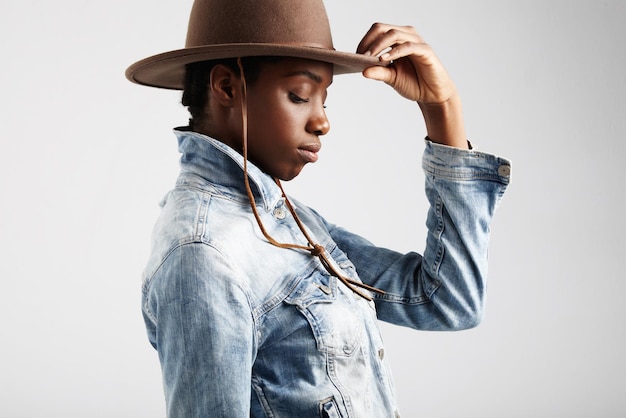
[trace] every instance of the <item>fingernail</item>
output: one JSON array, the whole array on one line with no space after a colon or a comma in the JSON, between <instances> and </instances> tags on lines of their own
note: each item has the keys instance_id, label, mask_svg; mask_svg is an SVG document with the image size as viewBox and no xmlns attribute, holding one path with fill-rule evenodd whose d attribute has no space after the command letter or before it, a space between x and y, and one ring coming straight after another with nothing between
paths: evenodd
<instances>
[{"instance_id":1,"label":"fingernail","mask_svg":"<svg viewBox=\"0 0 626 418\"><path fill-rule=\"evenodd\" d=\"M367 50L369 51L367 51L363 54L366 56L370 56L372 55L371 51Z\"/></svg>"},{"instance_id":2,"label":"fingernail","mask_svg":"<svg viewBox=\"0 0 626 418\"><path fill-rule=\"evenodd\" d=\"M389 53L385 53L380 56L381 61L382 60L386 60L385 61L389 59L390 55Z\"/></svg>"}]
</instances>

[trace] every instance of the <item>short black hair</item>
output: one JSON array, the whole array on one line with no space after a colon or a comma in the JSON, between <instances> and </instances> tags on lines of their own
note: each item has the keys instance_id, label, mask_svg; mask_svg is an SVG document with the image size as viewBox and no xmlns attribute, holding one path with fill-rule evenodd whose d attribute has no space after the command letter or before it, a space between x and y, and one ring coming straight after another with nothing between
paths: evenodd
<instances>
[{"instance_id":1,"label":"short black hair","mask_svg":"<svg viewBox=\"0 0 626 418\"><path fill-rule=\"evenodd\" d=\"M190 114L189 125L189 129L194 129L195 121L199 121L203 119L206 106L207 106L209 97L208 92L208 86L212 69L219 64L223 65L230 69L238 75L240 72L236 57L226 59L203 61L187 64L186 69L184 83L184 88L181 101L182 105L187 107ZM257 57L245 57L241 59L245 74L247 86L252 86L257 80L261 70L264 64L280 62L285 57L265 56Z\"/></svg>"}]
</instances>

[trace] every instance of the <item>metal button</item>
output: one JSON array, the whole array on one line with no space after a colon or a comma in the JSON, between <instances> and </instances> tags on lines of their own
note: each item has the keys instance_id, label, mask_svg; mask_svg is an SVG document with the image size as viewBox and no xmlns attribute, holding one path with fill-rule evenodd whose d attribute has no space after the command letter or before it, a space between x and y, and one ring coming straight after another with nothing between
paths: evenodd
<instances>
[{"instance_id":1,"label":"metal button","mask_svg":"<svg viewBox=\"0 0 626 418\"><path fill-rule=\"evenodd\" d=\"M281 219L279 220L285 219L286 215L286 211L282 207L278 207L274 209L273 214L276 219Z\"/></svg>"},{"instance_id":2,"label":"metal button","mask_svg":"<svg viewBox=\"0 0 626 418\"><path fill-rule=\"evenodd\" d=\"M380 360L383 360L384 359L385 351L384 353L384 348L382 348L378 350L378 356Z\"/></svg>"},{"instance_id":3,"label":"metal button","mask_svg":"<svg viewBox=\"0 0 626 418\"><path fill-rule=\"evenodd\" d=\"M321 291L327 295L331 295L332 294L332 290L327 286L322 284L316 284L317 286Z\"/></svg>"},{"instance_id":4,"label":"metal button","mask_svg":"<svg viewBox=\"0 0 626 418\"><path fill-rule=\"evenodd\" d=\"M498 175L506 177L510 175L510 173L511 169L509 165L500 165L498 168Z\"/></svg>"}]
</instances>

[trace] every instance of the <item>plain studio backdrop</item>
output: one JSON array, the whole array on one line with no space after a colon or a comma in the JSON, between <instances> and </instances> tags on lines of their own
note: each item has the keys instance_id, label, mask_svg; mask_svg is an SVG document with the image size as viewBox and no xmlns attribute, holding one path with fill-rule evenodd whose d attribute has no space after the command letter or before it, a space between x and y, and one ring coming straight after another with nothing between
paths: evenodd
<instances>
[{"instance_id":1,"label":"plain studio backdrop","mask_svg":"<svg viewBox=\"0 0 626 418\"><path fill-rule=\"evenodd\" d=\"M626 136L626 1L446 1L436 0L326 1L337 49L352 51L373 21L413 25L435 49L455 81L463 99L468 136L478 148L513 160L513 180L492 225L487 316L479 328L457 333L420 332L382 324L402 412L404 417L622 417L626 415L625 263L624 160ZM175 1L3 0L0 16L1 75L0 228L0 338L0 415L4 417L164 417L164 403L157 355L146 339L140 308L141 272L149 252L149 237L161 197L174 185L179 158L171 129L188 121L178 93L134 85L124 80L124 69L137 59L183 46L191 0ZM425 132L418 106L399 97L389 87L356 75L336 76L327 104L332 126L317 164L306 167L301 177L285 185L288 193L319 210L326 218L364 235L380 246L422 252L425 240L425 200L420 162Z\"/></svg>"}]
</instances>

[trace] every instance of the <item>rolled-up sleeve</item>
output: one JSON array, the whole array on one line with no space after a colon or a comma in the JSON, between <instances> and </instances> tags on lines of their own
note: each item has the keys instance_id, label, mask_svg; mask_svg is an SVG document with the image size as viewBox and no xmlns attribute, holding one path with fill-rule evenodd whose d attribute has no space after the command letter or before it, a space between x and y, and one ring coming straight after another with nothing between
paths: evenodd
<instances>
[{"instance_id":1,"label":"rolled-up sleeve","mask_svg":"<svg viewBox=\"0 0 626 418\"><path fill-rule=\"evenodd\" d=\"M433 143L427 140L422 162L425 178L426 195L430 205L426 218L428 233L423 256L416 252L404 254L378 247L359 236L337 227L329 227L332 237L348 255L363 281L385 291L385 295L374 295L379 319L399 325L426 330L455 330L473 328L483 319L488 263L488 251L490 227L495 211L510 181L511 165L507 159L474 150L463 150Z\"/></svg>"}]
</instances>

